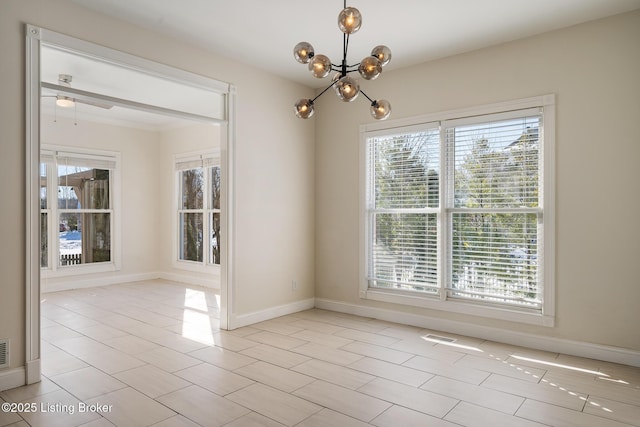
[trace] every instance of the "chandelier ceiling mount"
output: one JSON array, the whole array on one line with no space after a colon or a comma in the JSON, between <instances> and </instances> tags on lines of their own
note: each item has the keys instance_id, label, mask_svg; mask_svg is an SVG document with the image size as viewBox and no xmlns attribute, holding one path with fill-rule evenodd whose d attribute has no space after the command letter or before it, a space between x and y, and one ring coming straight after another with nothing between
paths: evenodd
<instances>
[{"instance_id":1,"label":"chandelier ceiling mount","mask_svg":"<svg viewBox=\"0 0 640 427\"><path fill-rule=\"evenodd\" d=\"M374 80L381 74L383 67L387 65L391 58L391 51L387 46L379 45L373 48L370 56L365 57L361 62L348 66L347 59L349 36L359 30L362 24L362 16L356 7L346 7L346 0L344 0L344 7L338 16L338 26L343 34L343 56L340 64L334 64L326 55L316 54L312 45L307 42L300 42L294 48L294 57L300 64L308 64L308 69L315 78L326 78L332 71L336 72L332 78L332 83L313 99L302 98L295 103L295 113L297 117L305 119L312 117L314 113L314 101L333 87L338 98L345 102L350 102L356 99L360 93L371 103L370 111L372 116L378 120L385 120L391 114L391 106L389 101L383 99L377 100L372 99L361 90L356 79L348 75L357 71L364 80Z\"/></svg>"}]
</instances>

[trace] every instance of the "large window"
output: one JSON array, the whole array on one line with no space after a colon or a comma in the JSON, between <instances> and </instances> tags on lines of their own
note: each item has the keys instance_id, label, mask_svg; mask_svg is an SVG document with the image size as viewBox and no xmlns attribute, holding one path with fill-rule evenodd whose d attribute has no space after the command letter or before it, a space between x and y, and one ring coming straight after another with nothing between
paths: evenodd
<instances>
[{"instance_id":1,"label":"large window","mask_svg":"<svg viewBox=\"0 0 640 427\"><path fill-rule=\"evenodd\" d=\"M178 261L187 261L194 265L220 265L220 172L219 157L212 153L176 159L177 195L177 221L178 225L177 254Z\"/></svg>"},{"instance_id":2,"label":"large window","mask_svg":"<svg viewBox=\"0 0 640 427\"><path fill-rule=\"evenodd\" d=\"M553 105L540 98L536 107L484 114L442 113L443 119L415 125L364 131L365 176L363 226L364 237L363 296L369 298L549 325L553 318L553 279L551 270L552 238L548 235L552 227L552 198L543 196L552 194L552 167L545 167L544 151L549 151L552 143Z\"/></svg>"},{"instance_id":3,"label":"large window","mask_svg":"<svg viewBox=\"0 0 640 427\"><path fill-rule=\"evenodd\" d=\"M117 155L98 154L94 153L51 150L44 149L41 153L40 174L41 236L41 267L52 273L75 272L88 272L85 267L91 265L99 270L111 270L115 268L114 247L114 232L115 215L113 194L117 162Z\"/></svg>"}]
</instances>

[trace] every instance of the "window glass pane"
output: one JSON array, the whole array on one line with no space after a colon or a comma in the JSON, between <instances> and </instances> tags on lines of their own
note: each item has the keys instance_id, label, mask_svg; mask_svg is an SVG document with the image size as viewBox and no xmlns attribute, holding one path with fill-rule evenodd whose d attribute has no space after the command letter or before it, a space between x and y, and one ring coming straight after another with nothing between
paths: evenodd
<instances>
[{"instance_id":1,"label":"window glass pane","mask_svg":"<svg viewBox=\"0 0 640 427\"><path fill-rule=\"evenodd\" d=\"M375 281L375 286L416 291L435 292L437 287L437 214L427 214L413 213L395 214L379 213L374 215L375 239L373 244L372 253L371 279Z\"/></svg>"},{"instance_id":2,"label":"window glass pane","mask_svg":"<svg viewBox=\"0 0 640 427\"><path fill-rule=\"evenodd\" d=\"M47 188L47 163L40 163L40 203L40 209L48 209Z\"/></svg>"},{"instance_id":3,"label":"window glass pane","mask_svg":"<svg viewBox=\"0 0 640 427\"><path fill-rule=\"evenodd\" d=\"M220 167L216 166L209 169L210 192L209 205L209 209L220 209Z\"/></svg>"},{"instance_id":4,"label":"window glass pane","mask_svg":"<svg viewBox=\"0 0 640 427\"><path fill-rule=\"evenodd\" d=\"M180 250L179 259L183 260L203 262L203 213L180 213Z\"/></svg>"},{"instance_id":5,"label":"window glass pane","mask_svg":"<svg viewBox=\"0 0 640 427\"><path fill-rule=\"evenodd\" d=\"M201 168L180 171L180 192L181 196L180 201L180 209L203 209L204 182L203 169Z\"/></svg>"},{"instance_id":6,"label":"window glass pane","mask_svg":"<svg viewBox=\"0 0 640 427\"><path fill-rule=\"evenodd\" d=\"M540 116L510 120L455 127L447 130L447 138L455 144L455 203L455 207L480 208L525 207L538 207L539 134Z\"/></svg>"},{"instance_id":7,"label":"window glass pane","mask_svg":"<svg viewBox=\"0 0 640 427\"><path fill-rule=\"evenodd\" d=\"M85 167L69 165L58 165L58 207L61 209L110 209L110 199L109 179L110 171L105 169L96 169Z\"/></svg>"},{"instance_id":8,"label":"window glass pane","mask_svg":"<svg viewBox=\"0 0 640 427\"><path fill-rule=\"evenodd\" d=\"M374 188L375 209L439 207L439 173L440 169L439 160L439 131L435 129L428 131L373 140L373 163L375 177Z\"/></svg>"},{"instance_id":9,"label":"window glass pane","mask_svg":"<svg viewBox=\"0 0 640 427\"><path fill-rule=\"evenodd\" d=\"M90 263L111 262L111 213L106 213L60 213L59 249L61 266Z\"/></svg>"},{"instance_id":10,"label":"window glass pane","mask_svg":"<svg viewBox=\"0 0 640 427\"><path fill-rule=\"evenodd\" d=\"M41 233L40 237L41 251L41 267L45 268L48 267L48 213L41 213Z\"/></svg>"},{"instance_id":11,"label":"window glass pane","mask_svg":"<svg viewBox=\"0 0 640 427\"><path fill-rule=\"evenodd\" d=\"M450 290L452 296L498 303L508 303L537 308L541 303L541 292L538 288L538 218L536 214L457 213L453 213L452 266L452 280Z\"/></svg>"},{"instance_id":12,"label":"window glass pane","mask_svg":"<svg viewBox=\"0 0 640 427\"><path fill-rule=\"evenodd\" d=\"M208 261L212 264L220 264L220 213L210 213L209 219L210 223L211 237L210 248L211 246L210 261Z\"/></svg>"}]
</instances>

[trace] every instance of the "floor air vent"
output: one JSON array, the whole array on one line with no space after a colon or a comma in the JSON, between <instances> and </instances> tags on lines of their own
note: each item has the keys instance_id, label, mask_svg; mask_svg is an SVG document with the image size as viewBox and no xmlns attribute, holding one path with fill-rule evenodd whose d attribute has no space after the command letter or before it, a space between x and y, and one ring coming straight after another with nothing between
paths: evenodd
<instances>
[{"instance_id":1,"label":"floor air vent","mask_svg":"<svg viewBox=\"0 0 640 427\"><path fill-rule=\"evenodd\" d=\"M4 368L9 366L9 339L0 339L0 368Z\"/></svg>"},{"instance_id":2,"label":"floor air vent","mask_svg":"<svg viewBox=\"0 0 640 427\"><path fill-rule=\"evenodd\" d=\"M423 337L424 338L430 341L436 341L448 343L452 343L456 341L455 339L431 334L428 334Z\"/></svg>"}]
</instances>

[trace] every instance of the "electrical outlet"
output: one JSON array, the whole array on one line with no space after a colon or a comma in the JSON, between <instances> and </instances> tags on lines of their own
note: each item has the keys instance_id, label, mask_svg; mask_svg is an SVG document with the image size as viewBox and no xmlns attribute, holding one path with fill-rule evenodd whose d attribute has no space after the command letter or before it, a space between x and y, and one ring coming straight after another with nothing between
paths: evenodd
<instances>
[{"instance_id":1,"label":"electrical outlet","mask_svg":"<svg viewBox=\"0 0 640 427\"><path fill-rule=\"evenodd\" d=\"M292 292L293 292L297 291L298 287L297 281L296 280L292 280L291 284L291 288Z\"/></svg>"}]
</instances>

